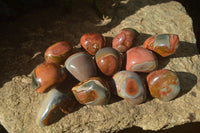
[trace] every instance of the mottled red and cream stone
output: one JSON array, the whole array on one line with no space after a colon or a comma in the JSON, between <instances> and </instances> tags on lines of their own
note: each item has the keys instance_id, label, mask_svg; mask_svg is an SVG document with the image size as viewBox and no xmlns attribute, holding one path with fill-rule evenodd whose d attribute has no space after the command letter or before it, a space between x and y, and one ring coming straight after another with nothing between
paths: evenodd
<instances>
[{"instance_id":1,"label":"mottled red and cream stone","mask_svg":"<svg viewBox=\"0 0 200 133\"><path fill-rule=\"evenodd\" d=\"M107 76L111 76L115 73L121 69L122 63L122 58L118 51L110 47L105 47L107 48L103 48L96 53L95 57L96 63L98 67L101 71L101 72Z\"/></svg>"},{"instance_id":2,"label":"mottled red and cream stone","mask_svg":"<svg viewBox=\"0 0 200 133\"><path fill-rule=\"evenodd\" d=\"M58 42L54 44L47 48L47 50L46 50L44 55L45 59L46 62L59 64L60 65L64 63L64 62L67 58L68 57L72 54L72 49L73 49L72 45L67 42L63 41L64 42Z\"/></svg>"},{"instance_id":3,"label":"mottled red and cream stone","mask_svg":"<svg viewBox=\"0 0 200 133\"><path fill-rule=\"evenodd\" d=\"M163 57L165 57L171 55L175 52L179 45L179 39L178 35L174 34L161 34L153 36L150 37L144 42L143 47L146 48L147 48L157 53Z\"/></svg>"},{"instance_id":4,"label":"mottled red and cream stone","mask_svg":"<svg viewBox=\"0 0 200 133\"><path fill-rule=\"evenodd\" d=\"M34 70L32 77L32 87L39 93L41 93L48 92L51 88L52 87L62 82L66 77L66 71L58 65L54 63L49 63L45 62L37 66Z\"/></svg>"},{"instance_id":5,"label":"mottled red and cream stone","mask_svg":"<svg viewBox=\"0 0 200 133\"><path fill-rule=\"evenodd\" d=\"M146 98L146 90L144 86L142 81L137 73L129 71L128 71L122 70L124 71L116 72L118 73L114 74L113 79L114 82L116 87L118 96L122 97L123 98L132 104L139 104L143 102Z\"/></svg>"},{"instance_id":6,"label":"mottled red and cream stone","mask_svg":"<svg viewBox=\"0 0 200 133\"><path fill-rule=\"evenodd\" d=\"M155 55L153 52L147 49L140 47L135 47L130 49L127 52L127 53L126 70L130 71L141 72L148 72L152 71L156 69L158 65L156 56Z\"/></svg>"},{"instance_id":7,"label":"mottled red and cream stone","mask_svg":"<svg viewBox=\"0 0 200 133\"><path fill-rule=\"evenodd\" d=\"M134 42L134 41L139 35L139 34L136 30L129 28L124 28L126 29L122 29L114 38L112 42L112 47L118 51L121 52L126 52L129 48L133 46Z\"/></svg>"},{"instance_id":8,"label":"mottled red and cream stone","mask_svg":"<svg viewBox=\"0 0 200 133\"><path fill-rule=\"evenodd\" d=\"M173 99L179 94L180 90L180 82L178 77L176 73L170 70L166 69L161 69L163 70L158 70L154 71L147 75L147 80L149 89L152 96L153 97L157 98L163 101L169 101Z\"/></svg>"},{"instance_id":9,"label":"mottled red and cream stone","mask_svg":"<svg viewBox=\"0 0 200 133\"><path fill-rule=\"evenodd\" d=\"M108 84L102 79L98 77L93 77L81 82L72 88L72 91L75 97L79 103L89 105L104 105L108 103L110 99L110 95L109 88Z\"/></svg>"},{"instance_id":10,"label":"mottled red and cream stone","mask_svg":"<svg viewBox=\"0 0 200 133\"><path fill-rule=\"evenodd\" d=\"M106 46L106 42L105 37L104 38L101 34L95 33L88 33L83 35L82 34L80 41L80 42L82 46L89 54L94 55L95 55L98 50Z\"/></svg>"}]
</instances>

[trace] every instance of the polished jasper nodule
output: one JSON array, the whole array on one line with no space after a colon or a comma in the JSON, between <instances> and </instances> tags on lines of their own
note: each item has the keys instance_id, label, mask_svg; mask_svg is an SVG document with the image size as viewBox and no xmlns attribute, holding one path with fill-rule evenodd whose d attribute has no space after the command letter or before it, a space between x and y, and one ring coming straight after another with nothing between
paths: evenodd
<instances>
[{"instance_id":1,"label":"polished jasper nodule","mask_svg":"<svg viewBox=\"0 0 200 133\"><path fill-rule=\"evenodd\" d=\"M72 44L71 46L68 42L62 41L64 42L58 42L54 44L47 48L47 50L46 50L44 55L46 62L59 64L60 65L64 63L64 62L67 58L68 57L72 54L72 48L73 50Z\"/></svg>"},{"instance_id":2,"label":"polished jasper nodule","mask_svg":"<svg viewBox=\"0 0 200 133\"><path fill-rule=\"evenodd\" d=\"M156 56L155 55L153 52L147 49L140 47L135 47L130 49L127 52L127 53L126 70L130 71L141 72L148 72L152 71L156 69L158 65Z\"/></svg>"},{"instance_id":3,"label":"polished jasper nodule","mask_svg":"<svg viewBox=\"0 0 200 133\"><path fill-rule=\"evenodd\" d=\"M74 95L79 103L89 105L103 105L108 103L110 99L110 94L108 86L106 82L100 78L98 77L93 77L79 83L79 84L72 88L72 93L73 91Z\"/></svg>"},{"instance_id":4,"label":"polished jasper nodule","mask_svg":"<svg viewBox=\"0 0 200 133\"><path fill-rule=\"evenodd\" d=\"M174 34L161 34L157 35L150 37L144 42L143 47L152 50L157 53L164 57L171 55L175 52L179 45L179 39L178 35Z\"/></svg>"},{"instance_id":5,"label":"polished jasper nodule","mask_svg":"<svg viewBox=\"0 0 200 133\"><path fill-rule=\"evenodd\" d=\"M136 30L129 28L124 28L126 29L122 29L114 38L112 42L112 47L118 51L121 52L125 52L131 47L134 45L134 41L139 35L139 34Z\"/></svg>"},{"instance_id":6,"label":"polished jasper nodule","mask_svg":"<svg viewBox=\"0 0 200 133\"><path fill-rule=\"evenodd\" d=\"M98 50L106 46L106 41L104 37L100 34L96 33L86 33L88 34L83 34L85 35L81 36L80 42L82 46L89 54L94 55L95 55Z\"/></svg>"},{"instance_id":7,"label":"polished jasper nodule","mask_svg":"<svg viewBox=\"0 0 200 133\"><path fill-rule=\"evenodd\" d=\"M108 76L112 76L115 73L121 69L122 63L122 58L118 51L110 47L105 47L107 48L103 48L96 53L95 57L96 63L98 67L101 71L104 74Z\"/></svg>"},{"instance_id":8,"label":"polished jasper nodule","mask_svg":"<svg viewBox=\"0 0 200 133\"><path fill-rule=\"evenodd\" d=\"M49 63L45 62L39 65L35 68L33 73L32 76L32 87L39 93L43 93L49 91L51 88L52 87L62 82L66 77L66 71L58 65L54 63Z\"/></svg>"},{"instance_id":9,"label":"polished jasper nodule","mask_svg":"<svg viewBox=\"0 0 200 133\"><path fill-rule=\"evenodd\" d=\"M163 101L169 101L173 99L179 94L180 90L180 82L178 77L176 73L170 70L166 69L161 69L163 70L158 70L154 71L147 75L147 80L149 89L152 96L153 97L157 98Z\"/></svg>"},{"instance_id":10,"label":"polished jasper nodule","mask_svg":"<svg viewBox=\"0 0 200 133\"><path fill-rule=\"evenodd\" d=\"M134 72L124 70L124 71L117 72L113 77L114 83L116 87L118 96L122 97L123 98L132 104L139 104L143 102L146 98L146 91L142 81L139 76L139 75Z\"/></svg>"},{"instance_id":11,"label":"polished jasper nodule","mask_svg":"<svg viewBox=\"0 0 200 133\"><path fill-rule=\"evenodd\" d=\"M49 91L45 99L42 103L39 111L37 115L36 123L38 123L41 127L49 125L53 123L57 118L56 118L58 114L56 113L61 113L60 111L60 107L62 103L67 97L66 95L62 93L55 89L53 89Z\"/></svg>"},{"instance_id":12,"label":"polished jasper nodule","mask_svg":"<svg viewBox=\"0 0 200 133\"><path fill-rule=\"evenodd\" d=\"M95 77L97 74L97 70L96 65L94 61L90 55L84 52L80 52L75 54L74 54L69 57L65 62L65 66L66 68L77 80L82 81L87 79L91 77Z\"/></svg>"}]
</instances>

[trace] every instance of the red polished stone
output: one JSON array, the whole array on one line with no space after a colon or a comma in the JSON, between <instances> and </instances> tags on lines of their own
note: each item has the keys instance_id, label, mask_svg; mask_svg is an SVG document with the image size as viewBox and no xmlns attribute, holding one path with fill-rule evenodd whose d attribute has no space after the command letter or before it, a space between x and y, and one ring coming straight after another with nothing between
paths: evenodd
<instances>
[{"instance_id":1,"label":"red polished stone","mask_svg":"<svg viewBox=\"0 0 200 133\"><path fill-rule=\"evenodd\" d=\"M126 70L131 71L144 72L148 72L152 71L157 68L157 59L155 55L149 50L141 47L136 47L132 48L127 51L127 55Z\"/></svg>"},{"instance_id":2,"label":"red polished stone","mask_svg":"<svg viewBox=\"0 0 200 133\"><path fill-rule=\"evenodd\" d=\"M49 91L50 88L62 82L66 77L66 72L58 65L54 63L48 63L46 62L41 64L36 67L32 76L32 85L35 90L39 93L41 93Z\"/></svg>"},{"instance_id":3,"label":"red polished stone","mask_svg":"<svg viewBox=\"0 0 200 133\"><path fill-rule=\"evenodd\" d=\"M96 33L89 33L85 34L81 37L80 42L82 46L89 54L94 55L95 55L98 50L106 46L106 42L104 37L100 34Z\"/></svg>"},{"instance_id":4,"label":"red polished stone","mask_svg":"<svg viewBox=\"0 0 200 133\"><path fill-rule=\"evenodd\" d=\"M46 50L44 55L46 62L59 64L63 64L66 59L70 54L71 56L72 50L72 45L69 44L69 43L62 41L64 42L58 42L47 48L47 50Z\"/></svg>"},{"instance_id":5,"label":"red polished stone","mask_svg":"<svg viewBox=\"0 0 200 133\"><path fill-rule=\"evenodd\" d=\"M122 58L118 51L110 47L105 47L107 48L104 48L100 50L96 53L95 58L98 68L100 69L102 73L108 76L112 76L115 73L121 69L122 63Z\"/></svg>"},{"instance_id":6,"label":"red polished stone","mask_svg":"<svg viewBox=\"0 0 200 133\"><path fill-rule=\"evenodd\" d=\"M113 48L120 52L126 52L129 48L133 46L134 42L133 43L134 39L140 34L135 30L130 28L126 28L122 30L115 36L114 40L113 38L112 46Z\"/></svg>"},{"instance_id":7,"label":"red polished stone","mask_svg":"<svg viewBox=\"0 0 200 133\"><path fill-rule=\"evenodd\" d=\"M168 56L174 53L175 53L175 52L179 45L179 39L178 35L172 34L159 34L161 35L157 35L149 37L144 43L143 46L145 48L147 48L159 54L164 57Z\"/></svg>"}]
</instances>

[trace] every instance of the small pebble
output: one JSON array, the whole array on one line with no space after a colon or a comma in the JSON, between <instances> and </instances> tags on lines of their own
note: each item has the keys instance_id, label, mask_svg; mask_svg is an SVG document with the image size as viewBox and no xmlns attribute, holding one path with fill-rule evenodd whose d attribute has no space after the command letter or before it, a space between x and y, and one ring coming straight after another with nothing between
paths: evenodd
<instances>
[{"instance_id":1,"label":"small pebble","mask_svg":"<svg viewBox=\"0 0 200 133\"><path fill-rule=\"evenodd\" d=\"M71 46L68 42L64 42L64 41L62 42L58 42L54 44L47 48L47 50L46 50L44 55L46 62L59 64L60 65L64 63L64 62L67 58L68 57L72 54L72 48L73 50L72 44Z\"/></svg>"},{"instance_id":2,"label":"small pebble","mask_svg":"<svg viewBox=\"0 0 200 133\"><path fill-rule=\"evenodd\" d=\"M112 42L112 47L118 51L121 52L125 52L134 45L135 38L136 39L139 35L139 34L136 30L129 28L124 28L126 29L122 29L114 38Z\"/></svg>"},{"instance_id":3,"label":"small pebble","mask_svg":"<svg viewBox=\"0 0 200 133\"><path fill-rule=\"evenodd\" d=\"M77 85L72 88L72 93L73 91L74 95L79 103L89 105L104 105L108 103L110 99L110 94L108 86L106 82L100 78L98 77L93 77L81 82Z\"/></svg>"},{"instance_id":4,"label":"small pebble","mask_svg":"<svg viewBox=\"0 0 200 133\"><path fill-rule=\"evenodd\" d=\"M147 75L147 81L150 92L152 96L153 97L157 98L163 101L169 101L173 99L179 94L180 90L180 84L179 79L176 73L170 70L166 69L161 69L163 70L158 70L154 71Z\"/></svg>"},{"instance_id":5,"label":"small pebble","mask_svg":"<svg viewBox=\"0 0 200 133\"><path fill-rule=\"evenodd\" d=\"M121 69L122 63L122 58L120 54L119 55L118 51L110 47L105 47L107 48L103 48L96 53L95 58L98 68L102 71L101 72L107 76L111 76L115 73Z\"/></svg>"},{"instance_id":6,"label":"small pebble","mask_svg":"<svg viewBox=\"0 0 200 133\"><path fill-rule=\"evenodd\" d=\"M174 34L161 34L153 36L150 37L144 42L143 47L146 48L147 48L157 53L163 57L165 57L171 55L175 52L179 45L179 39L178 35Z\"/></svg>"},{"instance_id":7,"label":"small pebble","mask_svg":"<svg viewBox=\"0 0 200 133\"><path fill-rule=\"evenodd\" d=\"M49 63L45 62L39 65L35 68L33 73L32 76L32 86L38 93L42 93L47 92L54 86L55 86L63 81L66 77L66 71L58 65L54 63Z\"/></svg>"},{"instance_id":8,"label":"small pebble","mask_svg":"<svg viewBox=\"0 0 200 133\"><path fill-rule=\"evenodd\" d=\"M88 34L83 34L85 35L81 36L80 42L82 46L89 54L94 55L95 55L98 50L106 46L106 41L104 37L100 34L96 33L86 33Z\"/></svg>"},{"instance_id":9,"label":"small pebble","mask_svg":"<svg viewBox=\"0 0 200 133\"><path fill-rule=\"evenodd\" d=\"M129 71L122 70L124 71L117 72L113 77L114 82L116 87L118 96L122 97L123 98L132 104L138 104L143 103L146 98L146 91L142 81L137 73Z\"/></svg>"},{"instance_id":10,"label":"small pebble","mask_svg":"<svg viewBox=\"0 0 200 133\"><path fill-rule=\"evenodd\" d=\"M95 77L97 74L97 70L95 62L90 55L84 52L80 52L75 54L74 54L69 57L65 62L65 67L77 80L82 81L87 79L91 77Z\"/></svg>"},{"instance_id":11,"label":"small pebble","mask_svg":"<svg viewBox=\"0 0 200 133\"><path fill-rule=\"evenodd\" d=\"M135 47L130 49L127 52L127 53L126 70L130 71L141 72L149 72L154 70L157 69L158 66L157 59L154 53L151 51L147 49L140 47Z\"/></svg>"}]
</instances>

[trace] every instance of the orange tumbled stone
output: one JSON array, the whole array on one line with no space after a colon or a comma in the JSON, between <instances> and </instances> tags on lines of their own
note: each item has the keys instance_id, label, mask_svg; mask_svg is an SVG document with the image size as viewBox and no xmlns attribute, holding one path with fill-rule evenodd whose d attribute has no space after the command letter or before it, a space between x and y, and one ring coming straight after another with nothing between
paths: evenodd
<instances>
[{"instance_id":1,"label":"orange tumbled stone","mask_svg":"<svg viewBox=\"0 0 200 133\"><path fill-rule=\"evenodd\" d=\"M64 62L67 58L68 57L72 54L72 45L67 42L63 41L64 42L58 42L54 44L47 48L47 50L46 50L44 55L46 62L59 64L59 65L64 63Z\"/></svg>"},{"instance_id":2,"label":"orange tumbled stone","mask_svg":"<svg viewBox=\"0 0 200 133\"><path fill-rule=\"evenodd\" d=\"M154 71L147 75L147 80L149 89L152 96L153 97L157 98L163 101L169 101L173 99L179 94L180 90L180 84L179 79L175 72L172 71L167 69L161 69L163 70L158 70Z\"/></svg>"},{"instance_id":3,"label":"orange tumbled stone","mask_svg":"<svg viewBox=\"0 0 200 133\"><path fill-rule=\"evenodd\" d=\"M106 41L104 37L100 34L96 33L86 33L88 34L83 34L85 35L81 36L80 42L82 46L89 54L94 55L95 55L98 50L106 46Z\"/></svg>"},{"instance_id":4,"label":"orange tumbled stone","mask_svg":"<svg viewBox=\"0 0 200 133\"><path fill-rule=\"evenodd\" d=\"M118 51L110 47L105 47L107 48L103 48L96 53L95 58L98 68L100 69L102 73L108 76L112 76L115 73L121 69L122 62L122 58Z\"/></svg>"},{"instance_id":5,"label":"orange tumbled stone","mask_svg":"<svg viewBox=\"0 0 200 133\"><path fill-rule=\"evenodd\" d=\"M49 63L45 62L37 66L34 70L34 72L32 76L32 87L39 93L43 93L49 91L50 88L62 82L66 77L66 73L64 69L63 69L58 65L54 63Z\"/></svg>"},{"instance_id":6,"label":"orange tumbled stone","mask_svg":"<svg viewBox=\"0 0 200 133\"><path fill-rule=\"evenodd\" d=\"M146 48L147 48L157 53L163 57L165 57L171 55L175 52L179 45L179 39L178 35L174 34L161 34L157 35L150 37L144 42L143 47Z\"/></svg>"}]
</instances>

